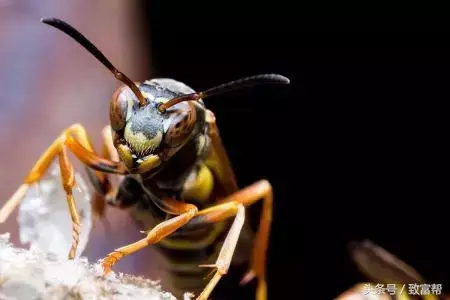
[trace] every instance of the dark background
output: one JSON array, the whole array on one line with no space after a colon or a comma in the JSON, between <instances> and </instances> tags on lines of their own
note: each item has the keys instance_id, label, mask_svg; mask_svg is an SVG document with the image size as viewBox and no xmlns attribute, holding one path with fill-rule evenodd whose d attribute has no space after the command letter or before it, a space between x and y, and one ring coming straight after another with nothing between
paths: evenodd
<instances>
[{"instance_id":1,"label":"dark background","mask_svg":"<svg viewBox=\"0 0 450 300\"><path fill-rule=\"evenodd\" d=\"M347 245L352 240L369 238L412 265L432 283L442 283L445 291L450 281L446 271L450 268L448 239L447 202L447 143L449 84L449 52L443 36L409 33L405 31L427 31L423 24L440 26L439 21L409 24L399 21L395 26L382 20L352 23L348 18L334 19L294 16L295 10L282 2L274 2L262 13L256 4L253 11L242 11L238 3L216 3L205 6L191 2L182 7L169 2L153 1L145 6L150 34L153 77L170 77L185 82L198 91L240 77L265 72L281 73L291 79L291 86L267 86L209 99L205 102L216 114L222 135L241 187L265 177L273 183L275 196L275 209L268 264L269 299L281 299L280 295L298 298L316 293L325 299L335 297L354 284L364 279L348 256ZM253 293L243 289L242 295L253 297ZM256 221L258 214L257 206L254 210Z\"/></svg>"}]
</instances>

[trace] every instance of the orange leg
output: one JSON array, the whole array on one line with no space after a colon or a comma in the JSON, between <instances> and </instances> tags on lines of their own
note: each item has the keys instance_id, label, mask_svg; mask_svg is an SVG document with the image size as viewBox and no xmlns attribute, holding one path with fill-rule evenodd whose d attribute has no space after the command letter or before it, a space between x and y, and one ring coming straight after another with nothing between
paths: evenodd
<instances>
[{"instance_id":1,"label":"orange leg","mask_svg":"<svg viewBox=\"0 0 450 300\"><path fill-rule=\"evenodd\" d=\"M186 226L189 227L196 227L204 224L220 222L233 216L239 213L239 206L249 206L263 198L263 210L261 216L260 224L253 250L253 255L251 265L251 269L241 282L245 283L256 277L258 278L257 299L262 300L267 299L267 293L265 271L266 258L272 215L272 188L269 182L265 180L261 180L243 189L238 191L223 199L220 204L200 211ZM217 271L200 296L201 300L207 299L210 294L222 276L226 273L233 254L240 231L243 224L243 217L238 216L235 220L220 253L216 264L212 266L217 267ZM239 225L235 225L237 221Z\"/></svg>"},{"instance_id":2,"label":"orange leg","mask_svg":"<svg viewBox=\"0 0 450 300\"><path fill-rule=\"evenodd\" d=\"M102 264L105 275L110 272L113 265L117 263L121 259L138 251L145 247L155 244L167 236L171 234L188 222L196 215L198 211L197 207L191 204L184 204L184 203L169 199L165 199L169 204L171 208L171 212L178 215L159 224L147 233L147 237L136 242L117 249L107 255L105 259L102 260Z\"/></svg>"},{"instance_id":3,"label":"orange leg","mask_svg":"<svg viewBox=\"0 0 450 300\"><path fill-rule=\"evenodd\" d=\"M216 268L216 271L213 277L196 300L207 300L208 298L219 281L228 271L240 234L245 221L245 207L240 203L232 202L215 206L199 212L200 220L207 222L220 222L234 215L236 215L235 219L225 240L215 264L211 265L200 265L200 267L209 267Z\"/></svg>"},{"instance_id":4,"label":"orange leg","mask_svg":"<svg viewBox=\"0 0 450 300\"><path fill-rule=\"evenodd\" d=\"M119 162L120 161L117 150L116 149L113 142L111 127L112 126L108 125L103 128L102 133L103 143L103 147L102 151L103 155L102 156L109 159L113 161Z\"/></svg>"},{"instance_id":5,"label":"orange leg","mask_svg":"<svg viewBox=\"0 0 450 300\"><path fill-rule=\"evenodd\" d=\"M223 145L223 144L216 121L215 114L211 111L207 109L206 115L206 119L209 124L209 136L211 139L211 150L210 157L206 160L206 164L213 170L217 177L221 185L225 190L226 194L231 194L235 192L239 189L237 183L235 175L228 155L226 150Z\"/></svg>"},{"instance_id":6,"label":"orange leg","mask_svg":"<svg viewBox=\"0 0 450 300\"><path fill-rule=\"evenodd\" d=\"M197 208L190 204L185 204L181 203L177 204L179 212L185 211L178 216L163 222L149 231L146 238L132 244L117 249L108 255L102 262L104 273L110 272L112 266L119 260L128 255L132 254L145 247L155 244L175 231L190 221L194 218L201 223L210 223L219 222L236 215L236 217L225 240L215 265L202 265L199 267L211 267L217 269L214 276L197 299L200 300L206 300L209 296L222 276L227 273L238 241L241 230L245 220L245 207L240 203L232 202L215 206L201 211L197 213ZM166 201L171 201L167 198Z\"/></svg>"},{"instance_id":7,"label":"orange leg","mask_svg":"<svg viewBox=\"0 0 450 300\"><path fill-rule=\"evenodd\" d=\"M212 151L206 162L216 175L220 184L224 189L226 193L231 195L219 201L219 203L236 202L248 206L262 199L263 199L263 207L258 230L254 246L250 271L246 274L242 280L243 285L255 277L259 278L257 294L258 299L266 299L267 292L266 287L265 267L266 261L266 256L268 245L272 219L272 207L273 197L271 184L266 180L262 180L251 185L239 191L236 181L227 153L223 146L219 131L216 123L214 113L207 111L206 119L210 128L209 135L211 139Z\"/></svg>"},{"instance_id":8,"label":"orange leg","mask_svg":"<svg viewBox=\"0 0 450 300\"><path fill-rule=\"evenodd\" d=\"M73 238L72 247L69 254L69 259L74 259L78 242L80 224L78 214L72 194L72 188L75 184L73 173L73 168L67 156L66 148L69 148L81 161L97 170L96 175L101 182L106 182L107 178L100 172L104 172L124 174L127 170L123 164L111 161L97 156L94 152L85 130L80 124L75 124L64 131L50 146L41 156L29 173L24 182L14 194L0 210L0 223L4 222L12 212L19 204L21 200L25 195L30 185L40 180L44 175L55 158L59 156L60 167L63 186L67 195L67 199L73 225ZM72 138L73 134L77 139Z\"/></svg>"},{"instance_id":9,"label":"orange leg","mask_svg":"<svg viewBox=\"0 0 450 300\"><path fill-rule=\"evenodd\" d=\"M58 154L62 180L64 189L66 193L67 202L69 207L69 211L71 216L73 232L73 241L69 253L69 259L73 259L75 257L76 251L78 245L81 228L80 219L76 207L74 198L72 194L72 189L75 184L74 171L73 167L68 158L67 153L66 147L63 143L60 147L60 150Z\"/></svg>"},{"instance_id":10,"label":"orange leg","mask_svg":"<svg viewBox=\"0 0 450 300\"><path fill-rule=\"evenodd\" d=\"M102 217L105 215L106 207L106 203L115 198L120 181L123 176L117 175L108 176L105 174L98 171L94 171L88 167L86 169L90 180L97 192L92 202L92 204L94 215L94 223L95 225L100 218L107 223L107 219ZM111 131L110 125L106 125L102 131L102 138L103 142L102 147L102 157L116 162L120 161L117 151L114 146ZM114 182L110 182L112 178Z\"/></svg>"},{"instance_id":11,"label":"orange leg","mask_svg":"<svg viewBox=\"0 0 450 300\"><path fill-rule=\"evenodd\" d=\"M220 202L225 204L230 202L241 203L245 206L249 206L262 199L263 201L263 206L259 226L254 245L250 271L245 275L241 282L244 285L256 277L258 278L257 297L258 300L263 300L267 299L267 290L265 269L266 263L266 257L270 233L272 218L272 207L273 197L271 184L266 180L262 180L240 190L224 199ZM203 221L208 221L207 219Z\"/></svg>"}]
</instances>

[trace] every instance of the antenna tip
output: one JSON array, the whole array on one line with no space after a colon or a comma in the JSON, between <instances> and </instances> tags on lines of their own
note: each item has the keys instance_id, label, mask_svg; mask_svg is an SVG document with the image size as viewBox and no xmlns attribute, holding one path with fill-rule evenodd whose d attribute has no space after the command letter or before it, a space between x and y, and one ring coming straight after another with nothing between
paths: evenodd
<instances>
[{"instance_id":1,"label":"antenna tip","mask_svg":"<svg viewBox=\"0 0 450 300\"><path fill-rule=\"evenodd\" d=\"M53 18L44 17L40 19L40 22L45 24L50 25L53 23L54 23L55 19Z\"/></svg>"},{"instance_id":2,"label":"antenna tip","mask_svg":"<svg viewBox=\"0 0 450 300\"><path fill-rule=\"evenodd\" d=\"M44 17L40 19L40 22L48 25L52 25L57 23L61 23L62 21L56 18L50 17Z\"/></svg>"}]
</instances>

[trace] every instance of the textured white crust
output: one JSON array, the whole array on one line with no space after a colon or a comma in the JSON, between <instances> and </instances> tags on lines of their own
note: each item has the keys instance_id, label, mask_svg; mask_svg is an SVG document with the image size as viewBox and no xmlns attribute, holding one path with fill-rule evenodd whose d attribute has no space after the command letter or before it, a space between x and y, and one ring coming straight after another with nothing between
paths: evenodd
<instances>
[{"instance_id":1,"label":"textured white crust","mask_svg":"<svg viewBox=\"0 0 450 300\"><path fill-rule=\"evenodd\" d=\"M162 291L159 282L129 275L111 272L105 279L102 275L100 264L90 264L85 257L71 261L64 259L58 259L54 256L42 252L15 248L9 241L9 233L0 235L0 299L28 300L33 299L112 299L123 300L127 299L146 300L177 300L172 294Z\"/></svg>"}]
</instances>

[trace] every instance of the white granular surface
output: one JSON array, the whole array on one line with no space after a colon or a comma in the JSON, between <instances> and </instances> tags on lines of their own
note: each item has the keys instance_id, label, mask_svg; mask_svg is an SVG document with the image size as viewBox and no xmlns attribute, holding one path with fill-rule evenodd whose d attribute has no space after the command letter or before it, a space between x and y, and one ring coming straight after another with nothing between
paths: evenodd
<instances>
[{"instance_id":1,"label":"white granular surface","mask_svg":"<svg viewBox=\"0 0 450 300\"><path fill-rule=\"evenodd\" d=\"M9 241L9 233L0 235L0 299L4 300L14 299L23 300L46 299L115 299L158 300L162 299L171 300L176 298L169 293L162 291L159 282L120 273L111 272L106 278L102 276L102 270L99 264L89 264L86 258L82 257L72 261L60 259L53 255L35 250L17 249Z\"/></svg>"},{"instance_id":2,"label":"white granular surface","mask_svg":"<svg viewBox=\"0 0 450 300\"><path fill-rule=\"evenodd\" d=\"M68 260L68 255L72 240L72 225L65 194L60 177L59 165L56 160L51 167L46 177L39 182L31 186L20 205L18 217L19 233L21 244L28 245L27 249L20 249L13 246L9 241L9 233L0 234L0 300L18 300L97 299L124 299L149 300L176 299L172 294L162 291L159 282L111 271L105 279L99 261L95 264L89 262L83 255L92 227L91 194L81 175L76 173L76 186L73 191L81 223L81 229L80 242L75 260Z\"/></svg>"}]
</instances>

